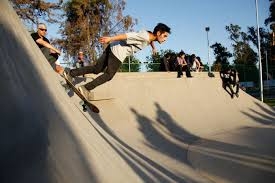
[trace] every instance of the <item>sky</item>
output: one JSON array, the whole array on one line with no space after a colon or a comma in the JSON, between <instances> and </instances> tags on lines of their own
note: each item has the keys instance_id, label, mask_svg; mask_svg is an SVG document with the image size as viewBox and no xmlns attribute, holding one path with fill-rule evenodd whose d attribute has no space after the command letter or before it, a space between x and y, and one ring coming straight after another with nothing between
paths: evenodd
<instances>
[{"instance_id":1,"label":"sky","mask_svg":"<svg viewBox=\"0 0 275 183\"><path fill-rule=\"evenodd\" d=\"M225 26L232 24L236 24L240 26L244 32L247 32L247 26L257 26L255 0L168 0L126 0L126 8L124 12L124 16L128 14L134 18L138 18L138 24L135 28L135 30L145 29L148 30L152 30L158 22L164 23L170 27L172 32L168 39L165 43L161 44L155 43L157 50L162 50L170 49L176 52L182 50L186 53L191 54L193 53L201 57L203 63L208 63L208 57L207 34L204 27L208 27L211 29L208 33L209 41L209 46L217 42L221 44L228 49L228 51L232 52L232 43L229 39L229 34L225 31ZM264 25L264 21L269 15L269 8L270 4L269 0L258 0L259 22L260 27L263 27L269 31L270 29ZM151 48L149 47L145 50L143 50L136 55L141 61L145 61L146 56L150 55ZM210 48L210 63L212 63L214 59L213 51Z\"/></svg>"},{"instance_id":2,"label":"sky","mask_svg":"<svg viewBox=\"0 0 275 183\"><path fill-rule=\"evenodd\" d=\"M160 22L168 25L171 29L171 34L166 42L162 44L155 43L155 45L158 50L164 49L162 50L170 49L176 52L182 50L186 53L191 54L195 54L200 57L205 65L208 61L208 55L207 34L204 27L209 27L210 31L208 32L209 42L209 46L217 42L220 43L232 53L232 41L230 41L228 32L225 31L225 26L232 24L236 24L240 26L244 32L247 32L247 26L257 26L255 0L168 0L126 0L126 7L124 11L124 15L128 15L138 19L138 23L134 28L135 32L143 29L152 31L156 24ZM270 4L269 0L258 0L259 25L269 31L270 29L264 25L264 21L269 15L269 8ZM146 60L146 56L150 56L151 52L150 46L134 55L142 62ZM57 27L48 30L48 38L54 38L57 34L54 32L59 28ZM214 57L212 49L210 49L210 64L213 64Z\"/></svg>"}]
</instances>

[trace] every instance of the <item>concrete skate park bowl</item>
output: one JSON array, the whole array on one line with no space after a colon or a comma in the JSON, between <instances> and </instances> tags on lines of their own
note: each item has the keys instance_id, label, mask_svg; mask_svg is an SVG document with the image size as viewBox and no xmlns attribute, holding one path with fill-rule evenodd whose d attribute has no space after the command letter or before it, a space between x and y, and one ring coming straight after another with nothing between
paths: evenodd
<instances>
[{"instance_id":1,"label":"concrete skate park bowl","mask_svg":"<svg viewBox=\"0 0 275 183\"><path fill-rule=\"evenodd\" d=\"M227 182L270 183L275 181L275 128L275 110L241 91L239 98L231 99L229 95L222 89L219 77L209 78L206 73L194 73L194 77L177 79L175 73L118 73L113 80L95 89L95 103L102 111L98 114L87 112L83 112L77 95L68 96L60 84L61 79L52 69L32 39L7 1L3 0L0 4L0 48L1 88L0 165L1 169L0 178L0 183L32 183L79 182L83 183L150 182L173 182L194 183L215 182L220 183Z\"/></svg>"}]
</instances>

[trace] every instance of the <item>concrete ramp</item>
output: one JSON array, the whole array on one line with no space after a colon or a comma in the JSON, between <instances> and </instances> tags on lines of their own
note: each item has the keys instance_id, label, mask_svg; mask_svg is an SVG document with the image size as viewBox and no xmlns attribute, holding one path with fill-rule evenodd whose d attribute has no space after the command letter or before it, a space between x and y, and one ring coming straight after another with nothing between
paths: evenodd
<instances>
[{"instance_id":1,"label":"concrete ramp","mask_svg":"<svg viewBox=\"0 0 275 183\"><path fill-rule=\"evenodd\" d=\"M193 73L194 78L175 79L175 73L137 73L127 74L119 73L112 82L95 89L95 99L114 98L110 100L95 101L102 111L99 118L91 117L107 132L109 128L112 134L127 144L143 153L152 160L161 164L174 172L180 171L183 177L195 177L193 170L214 182L273 182L275 174L275 146L273 142L275 117L274 110L256 99L241 91L239 98L232 99L223 89L219 77L208 78L207 73Z\"/></svg>"},{"instance_id":2,"label":"concrete ramp","mask_svg":"<svg viewBox=\"0 0 275 183\"><path fill-rule=\"evenodd\" d=\"M239 93L241 97L232 99L222 88L219 77L208 78L206 73L194 73L194 78L185 78L177 79L175 73L118 73L113 80L99 87L94 90L95 99L94 103L101 109L100 114L88 112L83 112L79 103L79 98L75 95L69 97L60 84L61 79L51 68L7 1L3 0L0 4L0 70L1 85L0 100L1 121L0 126L0 183L7 183L21 182L25 183L86 182L104 183L123 182L192 182L197 183L220 182L250 182L275 182L275 131L274 127L275 111L271 108L243 92Z\"/></svg>"}]
</instances>

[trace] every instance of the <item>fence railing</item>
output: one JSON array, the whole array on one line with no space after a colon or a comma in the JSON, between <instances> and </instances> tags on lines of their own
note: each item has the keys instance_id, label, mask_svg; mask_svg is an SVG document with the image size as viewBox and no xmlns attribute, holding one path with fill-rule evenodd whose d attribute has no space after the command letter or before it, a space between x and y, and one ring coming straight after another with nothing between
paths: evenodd
<instances>
[{"instance_id":1,"label":"fence railing","mask_svg":"<svg viewBox=\"0 0 275 183\"><path fill-rule=\"evenodd\" d=\"M159 71L160 63L148 63L144 62L146 63L129 63L123 63L121 67L120 68L120 72L154 72ZM243 65L239 64L232 66L238 71L240 80L244 82L249 81L258 82L259 78L259 71L256 65ZM272 65L267 67L263 67L263 80L270 80L275 78L275 65ZM214 65L211 66L211 71L218 72L222 69L222 65L218 64ZM204 70L202 71L207 71L209 70L207 65L204 65Z\"/></svg>"},{"instance_id":2,"label":"fence railing","mask_svg":"<svg viewBox=\"0 0 275 183\"><path fill-rule=\"evenodd\" d=\"M232 66L237 70L239 74L239 78L241 82L252 82L256 85L258 84L259 80L259 71L256 65L243 65L239 64ZM140 63L130 63L130 66L127 62L122 64L119 70L119 72L158 72L160 67L160 63L138 62ZM263 77L262 77L264 81L273 80L275 79L275 65L271 65L267 67L263 65ZM220 64L215 64L211 66L211 71L218 72L224 67ZM62 63L63 66L72 68L72 64L70 63ZM204 65L204 67L203 71L207 72L208 71L209 71L208 65Z\"/></svg>"}]
</instances>

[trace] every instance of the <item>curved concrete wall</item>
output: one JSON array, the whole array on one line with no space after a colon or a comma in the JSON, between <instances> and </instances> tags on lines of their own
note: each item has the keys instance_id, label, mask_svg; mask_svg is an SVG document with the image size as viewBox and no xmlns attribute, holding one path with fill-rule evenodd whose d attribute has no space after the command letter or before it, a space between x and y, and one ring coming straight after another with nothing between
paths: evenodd
<instances>
[{"instance_id":1,"label":"curved concrete wall","mask_svg":"<svg viewBox=\"0 0 275 183\"><path fill-rule=\"evenodd\" d=\"M6 0L0 2L0 70L0 82L1 86L0 97L1 124L0 129L0 182L25 182L151 182L260 182L272 182L274 178L274 162L275 146L273 142L275 117L273 109L242 92L239 98L231 99L222 88L219 77L208 78L206 73L193 73L194 78L175 78L176 73L118 73L113 80L99 87L94 90L95 99L94 103L101 109L100 115L89 112L84 113L79 104L80 99L75 95L68 97L59 83L62 79L54 72L37 47Z\"/></svg>"},{"instance_id":2,"label":"curved concrete wall","mask_svg":"<svg viewBox=\"0 0 275 183\"><path fill-rule=\"evenodd\" d=\"M185 177L191 173L185 168L189 165L209 180L216 182L273 182L275 175L274 157L275 147L273 141L274 135L275 113L273 109L240 90L240 98L231 99L222 87L218 72L215 78L209 78L206 73L192 73L195 78L175 78L177 73L118 73L112 81L94 90L95 102L102 110L99 120L121 138L133 147L147 153L147 157L159 157L154 159L174 171L181 169ZM173 160L177 160L177 165L169 165ZM152 147L158 151L153 152Z\"/></svg>"}]
</instances>

